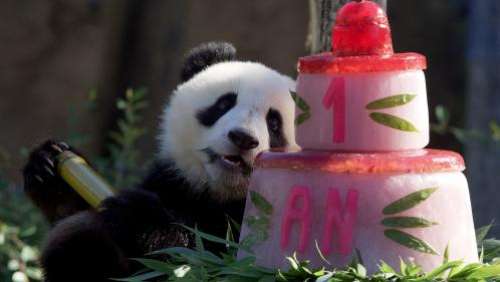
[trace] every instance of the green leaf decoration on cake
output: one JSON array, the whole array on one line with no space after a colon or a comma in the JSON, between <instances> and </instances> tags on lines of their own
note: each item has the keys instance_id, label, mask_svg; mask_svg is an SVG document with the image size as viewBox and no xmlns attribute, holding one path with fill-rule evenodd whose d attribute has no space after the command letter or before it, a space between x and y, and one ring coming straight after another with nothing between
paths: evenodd
<instances>
[{"instance_id":1,"label":"green leaf decoration on cake","mask_svg":"<svg viewBox=\"0 0 500 282\"><path fill-rule=\"evenodd\" d=\"M248 226L250 230L249 234L244 238L242 240L240 244L246 248L251 249L254 245L264 241L268 239L268 231L270 227L270 217L273 211L273 207L271 203L265 199L266 198L256 191L250 191L250 199L252 203L257 209L257 214L255 215L248 216L243 220Z\"/></svg>"},{"instance_id":2,"label":"green leaf decoration on cake","mask_svg":"<svg viewBox=\"0 0 500 282\"><path fill-rule=\"evenodd\" d=\"M301 97L295 92L291 92L292 97L295 102L295 103L299 109L305 112L306 112L310 111L310 107L305 100Z\"/></svg>"},{"instance_id":3,"label":"green leaf decoration on cake","mask_svg":"<svg viewBox=\"0 0 500 282\"><path fill-rule=\"evenodd\" d=\"M305 100L301 97L295 92L291 91L291 95L298 109L302 111L297 117L296 116L295 123L296 125L300 125L311 117L310 107Z\"/></svg>"},{"instance_id":4,"label":"green leaf decoration on cake","mask_svg":"<svg viewBox=\"0 0 500 282\"><path fill-rule=\"evenodd\" d=\"M412 235L394 228L426 228L439 224L421 217L407 216L392 216L390 217L385 217L381 222L381 224L389 228L384 231L384 235L391 240L409 248L424 253L437 255L437 253L433 247L423 240ZM418 205L428 199L438 188L433 187L420 190L409 194L397 200L386 206L383 210L383 215L392 215L406 211Z\"/></svg>"},{"instance_id":5,"label":"green leaf decoration on cake","mask_svg":"<svg viewBox=\"0 0 500 282\"><path fill-rule=\"evenodd\" d=\"M435 222L433 222L423 218L415 217L387 217L389 218L384 218L381 223L385 226L387 227L396 228L423 228L432 226L438 224Z\"/></svg>"},{"instance_id":6,"label":"green leaf decoration on cake","mask_svg":"<svg viewBox=\"0 0 500 282\"><path fill-rule=\"evenodd\" d=\"M412 208L416 206L430 197L438 188L429 188L417 191L410 194L390 204L383 209L383 214L390 215L405 211Z\"/></svg>"},{"instance_id":7,"label":"green leaf decoration on cake","mask_svg":"<svg viewBox=\"0 0 500 282\"><path fill-rule=\"evenodd\" d=\"M396 116L384 113L378 112L372 112L374 113L370 113L370 118L376 122L382 125L395 129L408 132L418 132L418 129L410 122L406 120Z\"/></svg>"},{"instance_id":8,"label":"green leaf decoration on cake","mask_svg":"<svg viewBox=\"0 0 500 282\"><path fill-rule=\"evenodd\" d=\"M262 195L255 191L250 191L250 193L251 201L256 208L260 211L267 215L271 215L273 211L273 207Z\"/></svg>"},{"instance_id":9,"label":"green leaf decoration on cake","mask_svg":"<svg viewBox=\"0 0 500 282\"><path fill-rule=\"evenodd\" d=\"M265 217L254 216L250 216L244 220L246 221L246 222L250 228L257 228L255 229L263 228L267 229L267 228L269 225L269 218Z\"/></svg>"},{"instance_id":10,"label":"green leaf decoration on cake","mask_svg":"<svg viewBox=\"0 0 500 282\"><path fill-rule=\"evenodd\" d=\"M430 254L437 255L437 253L433 247L425 241L418 238L412 235L399 230L393 229L388 229L384 231L384 235L388 238L397 243L419 252Z\"/></svg>"},{"instance_id":11,"label":"green leaf decoration on cake","mask_svg":"<svg viewBox=\"0 0 500 282\"><path fill-rule=\"evenodd\" d=\"M398 94L400 95L395 95L376 100L366 105L366 109L370 110L374 110L390 108L401 106L409 103L418 95L410 94Z\"/></svg>"},{"instance_id":12,"label":"green leaf decoration on cake","mask_svg":"<svg viewBox=\"0 0 500 282\"><path fill-rule=\"evenodd\" d=\"M295 122L296 125L300 125L301 124L310 118L311 115L310 112L304 112L300 114L296 117Z\"/></svg>"}]
</instances>

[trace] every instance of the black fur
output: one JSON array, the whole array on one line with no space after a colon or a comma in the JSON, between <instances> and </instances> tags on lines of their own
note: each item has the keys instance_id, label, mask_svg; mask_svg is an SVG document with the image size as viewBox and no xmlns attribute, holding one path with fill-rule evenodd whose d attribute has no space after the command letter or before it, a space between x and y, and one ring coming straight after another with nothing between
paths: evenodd
<instances>
[{"instance_id":1,"label":"black fur","mask_svg":"<svg viewBox=\"0 0 500 282\"><path fill-rule=\"evenodd\" d=\"M207 127L214 125L217 121L221 117L236 105L237 99L237 94L233 93L228 93L219 97L216 102L212 105L206 108L201 110L197 113L196 117L201 124Z\"/></svg>"},{"instance_id":2,"label":"black fur","mask_svg":"<svg viewBox=\"0 0 500 282\"><path fill-rule=\"evenodd\" d=\"M279 111L271 108L268 112L266 116L266 122L267 124L270 142L270 148L281 148L286 147L287 143L283 133L283 124L282 117Z\"/></svg>"},{"instance_id":3,"label":"black fur","mask_svg":"<svg viewBox=\"0 0 500 282\"><path fill-rule=\"evenodd\" d=\"M182 83L190 79L195 75L209 66L217 63L227 61L231 61L235 60L236 56L236 51L235 47L231 44L226 42L210 42L201 45L191 50L186 57L185 62L183 68L181 72L181 77Z\"/></svg>"},{"instance_id":4,"label":"black fur","mask_svg":"<svg viewBox=\"0 0 500 282\"><path fill-rule=\"evenodd\" d=\"M47 282L72 281L110 281L106 278L128 276L138 270L138 266L127 258L142 257L151 251L173 246L194 247L194 236L179 224L184 224L224 238L226 234L229 217L241 223L244 207L244 200L231 201L222 203L211 197L206 188L198 193L180 176L173 163L166 161L156 163L142 184L136 189L123 191L118 195L105 200L98 211L81 211L59 222L50 233L44 248L41 262ZM63 180L55 179L43 186L30 187L26 182L26 190L38 189L42 192L52 189L49 183L56 183ZM215 252L222 251L225 246L206 242L205 247ZM42 146L32 154L48 155L46 146ZM31 160L28 166L38 166L36 158ZM55 194L50 202L61 202ZM25 176L31 179L30 170L26 170Z\"/></svg>"},{"instance_id":5,"label":"black fur","mask_svg":"<svg viewBox=\"0 0 500 282\"><path fill-rule=\"evenodd\" d=\"M99 282L110 281L106 277L119 277L131 270L132 266L125 256L125 252L116 244L105 227L102 219L94 212L88 211L84 211L63 220L51 231L41 258L41 264L44 269L46 282L70 281L81 282L88 281Z\"/></svg>"}]
</instances>

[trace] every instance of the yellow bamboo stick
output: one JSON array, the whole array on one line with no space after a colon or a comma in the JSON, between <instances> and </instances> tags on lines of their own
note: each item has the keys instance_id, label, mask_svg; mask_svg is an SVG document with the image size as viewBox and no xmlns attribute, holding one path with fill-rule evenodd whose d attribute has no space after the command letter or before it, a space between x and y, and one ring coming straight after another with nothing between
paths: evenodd
<instances>
[{"instance_id":1,"label":"yellow bamboo stick","mask_svg":"<svg viewBox=\"0 0 500 282\"><path fill-rule=\"evenodd\" d=\"M96 171L92 169L84 159L70 151L65 151L58 156L58 165L57 169L59 174L81 197L93 207L96 209L103 200L114 195L115 193L112 188Z\"/></svg>"}]
</instances>

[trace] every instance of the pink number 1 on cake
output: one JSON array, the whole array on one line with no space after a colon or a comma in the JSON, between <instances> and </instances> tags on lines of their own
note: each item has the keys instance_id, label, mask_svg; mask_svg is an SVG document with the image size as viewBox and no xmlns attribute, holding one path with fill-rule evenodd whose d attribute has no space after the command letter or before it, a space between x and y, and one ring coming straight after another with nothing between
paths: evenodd
<instances>
[{"instance_id":1,"label":"pink number 1 on cake","mask_svg":"<svg viewBox=\"0 0 500 282\"><path fill-rule=\"evenodd\" d=\"M343 143L345 139L345 82L343 78L333 78L323 99L323 104L326 109L333 108L333 143Z\"/></svg>"}]
</instances>

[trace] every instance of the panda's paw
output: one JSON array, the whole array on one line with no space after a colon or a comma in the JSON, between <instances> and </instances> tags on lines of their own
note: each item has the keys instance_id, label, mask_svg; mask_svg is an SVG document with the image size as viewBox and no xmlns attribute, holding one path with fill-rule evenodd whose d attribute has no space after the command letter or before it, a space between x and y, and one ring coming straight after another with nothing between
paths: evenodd
<instances>
[{"instance_id":1,"label":"panda's paw","mask_svg":"<svg viewBox=\"0 0 500 282\"><path fill-rule=\"evenodd\" d=\"M29 159L23 171L24 179L24 191L36 205L42 210L44 214L50 222L54 223L75 213L89 208L89 204L67 184L57 172L57 162L58 155L66 151L74 151L67 143L48 140L31 152Z\"/></svg>"},{"instance_id":2,"label":"panda's paw","mask_svg":"<svg viewBox=\"0 0 500 282\"><path fill-rule=\"evenodd\" d=\"M48 140L31 152L28 162L23 171L26 190L34 189L36 187L55 184L54 183L62 180L57 174L57 156L64 151L72 150L66 143L52 140Z\"/></svg>"}]
</instances>

